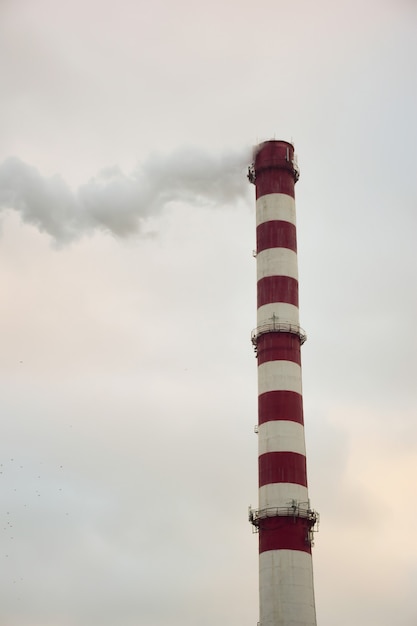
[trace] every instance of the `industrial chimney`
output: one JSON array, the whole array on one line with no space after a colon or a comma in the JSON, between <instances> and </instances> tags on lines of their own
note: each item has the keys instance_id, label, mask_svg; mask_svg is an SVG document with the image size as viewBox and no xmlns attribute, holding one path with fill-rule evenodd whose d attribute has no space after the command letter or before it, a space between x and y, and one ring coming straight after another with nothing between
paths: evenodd
<instances>
[{"instance_id":1,"label":"industrial chimney","mask_svg":"<svg viewBox=\"0 0 417 626\"><path fill-rule=\"evenodd\" d=\"M250 509L249 516L255 532L259 533L259 564L260 626L316 626L311 549L314 529L318 520L316 512L311 509L308 495L303 413L300 347L307 338L299 323L298 274L294 188L299 176L293 145L285 141L270 140L260 144L255 150L253 163L249 168L248 179L256 186L257 262L257 327L251 335L258 363L258 424L256 428L259 441L259 509Z\"/></svg>"}]
</instances>

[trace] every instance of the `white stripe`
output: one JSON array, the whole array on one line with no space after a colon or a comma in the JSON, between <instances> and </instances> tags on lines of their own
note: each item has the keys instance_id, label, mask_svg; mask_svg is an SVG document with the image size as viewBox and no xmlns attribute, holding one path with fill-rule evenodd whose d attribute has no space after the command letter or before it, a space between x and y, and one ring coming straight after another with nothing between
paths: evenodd
<instances>
[{"instance_id":1,"label":"white stripe","mask_svg":"<svg viewBox=\"0 0 417 626\"><path fill-rule=\"evenodd\" d=\"M294 452L305 456L304 428L302 424L293 421L281 420L265 422L258 427L258 439L259 455L271 452Z\"/></svg>"},{"instance_id":2,"label":"white stripe","mask_svg":"<svg viewBox=\"0 0 417 626\"><path fill-rule=\"evenodd\" d=\"M264 195L256 201L256 208L257 226L267 221L276 220L286 221L296 225L296 221L295 202L293 197L287 194L275 193Z\"/></svg>"},{"instance_id":3,"label":"white stripe","mask_svg":"<svg viewBox=\"0 0 417 626\"><path fill-rule=\"evenodd\" d=\"M257 281L268 276L288 276L298 280L298 265L296 252L287 248L268 248L259 253L256 258L257 260Z\"/></svg>"},{"instance_id":4,"label":"white stripe","mask_svg":"<svg viewBox=\"0 0 417 626\"><path fill-rule=\"evenodd\" d=\"M302 394L301 368L298 364L290 361L282 360L276 361L270 361L263 363L258 366L258 391L259 395L271 391L283 390L296 392Z\"/></svg>"},{"instance_id":5,"label":"white stripe","mask_svg":"<svg viewBox=\"0 0 417 626\"><path fill-rule=\"evenodd\" d=\"M279 302L266 304L258 308L257 315L257 326L260 326L264 323L269 323L274 315L277 321L278 322L288 322L292 324L299 325L299 309L295 305Z\"/></svg>"},{"instance_id":6,"label":"white stripe","mask_svg":"<svg viewBox=\"0 0 417 626\"><path fill-rule=\"evenodd\" d=\"M292 625L297 626L316 626L315 602L314 595L312 559L310 553L294 550L270 550L259 554L260 611L260 626Z\"/></svg>"},{"instance_id":7,"label":"white stripe","mask_svg":"<svg viewBox=\"0 0 417 626\"><path fill-rule=\"evenodd\" d=\"M270 483L259 488L259 500L258 505L259 509L282 507L290 506L294 500L298 503L304 505L308 509L308 491L307 487L293 483Z\"/></svg>"}]
</instances>

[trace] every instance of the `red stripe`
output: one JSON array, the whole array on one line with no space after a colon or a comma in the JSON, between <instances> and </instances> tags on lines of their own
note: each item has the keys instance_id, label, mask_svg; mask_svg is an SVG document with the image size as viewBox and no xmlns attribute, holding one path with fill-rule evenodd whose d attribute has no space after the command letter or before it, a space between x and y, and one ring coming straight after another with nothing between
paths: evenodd
<instances>
[{"instance_id":1,"label":"red stripe","mask_svg":"<svg viewBox=\"0 0 417 626\"><path fill-rule=\"evenodd\" d=\"M260 172L256 169L256 200L265 195L272 193L281 193L286 194L294 198L295 197L294 186L294 177L292 171L286 170L284 169L272 168Z\"/></svg>"},{"instance_id":2,"label":"red stripe","mask_svg":"<svg viewBox=\"0 0 417 626\"><path fill-rule=\"evenodd\" d=\"M295 517L273 517L259 520L259 552L261 553L270 550L276 550L285 549L303 551L311 554L311 544L308 538L308 533L310 525L307 519Z\"/></svg>"},{"instance_id":3,"label":"red stripe","mask_svg":"<svg viewBox=\"0 0 417 626\"><path fill-rule=\"evenodd\" d=\"M258 365L267 362L278 360L285 360L294 362L301 365L300 342L298 335L287 333L269 332L259 337L257 344L257 349Z\"/></svg>"},{"instance_id":4,"label":"red stripe","mask_svg":"<svg viewBox=\"0 0 417 626\"><path fill-rule=\"evenodd\" d=\"M269 421L280 420L288 420L303 424L303 403L302 396L296 392L285 390L280 390L276 391L272 391L261 394L258 398L258 407L259 425Z\"/></svg>"},{"instance_id":5,"label":"red stripe","mask_svg":"<svg viewBox=\"0 0 417 626\"><path fill-rule=\"evenodd\" d=\"M274 220L261 223L257 228L257 253L259 253L266 249L278 247L291 249L295 252L297 251L296 230L295 225L286 221Z\"/></svg>"},{"instance_id":6,"label":"red stripe","mask_svg":"<svg viewBox=\"0 0 417 626\"><path fill-rule=\"evenodd\" d=\"M307 487L306 460L305 456L294 452L270 452L259 456L259 487L269 484L280 483L292 483L301 485Z\"/></svg>"},{"instance_id":7,"label":"red stripe","mask_svg":"<svg viewBox=\"0 0 417 626\"><path fill-rule=\"evenodd\" d=\"M295 184L293 167L294 151L293 145L287 142L274 140L272 141L264 142L256 155L254 164L256 176L256 198L269 193L284 193L294 197L294 184Z\"/></svg>"},{"instance_id":8,"label":"red stripe","mask_svg":"<svg viewBox=\"0 0 417 626\"><path fill-rule=\"evenodd\" d=\"M272 167L285 168L292 168L291 164L294 159L294 147L292 143L282 140L274 140L276 139L266 141L259 145L255 157L255 168L259 171L263 169Z\"/></svg>"},{"instance_id":9,"label":"red stripe","mask_svg":"<svg viewBox=\"0 0 417 626\"><path fill-rule=\"evenodd\" d=\"M257 282L257 304L258 308L266 304L280 302L292 304L298 307L298 281L292 277L282 276L269 276L261 279Z\"/></svg>"}]
</instances>

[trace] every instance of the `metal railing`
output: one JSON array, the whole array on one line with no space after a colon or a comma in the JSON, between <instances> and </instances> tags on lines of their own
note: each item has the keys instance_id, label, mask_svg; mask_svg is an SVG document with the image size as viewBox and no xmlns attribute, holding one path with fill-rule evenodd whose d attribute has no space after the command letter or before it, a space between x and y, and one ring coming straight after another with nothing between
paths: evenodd
<instances>
[{"instance_id":1,"label":"metal railing","mask_svg":"<svg viewBox=\"0 0 417 626\"><path fill-rule=\"evenodd\" d=\"M299 179L300 175L300 169L299 169L297 156L295 153L294 156L292 163L294 176L295 177L295 181L296 183Z\"/></svg>"},{"instance_id":2,"label":"metal railing","mask_svg":"<svg viewBox=\"0 0 417 626\"><path fill-rule=\"evenodd\" d=\"M255 509L249 508L249 520L254 526L259 527L259 521L263 519L277 517L292 517L308 519L312 526L318 522L319 516L317 512L312 509L305 503L296 503L282 507L270 507L262 509Z\"/></svg>"},{"instance_id":3,"label":"metal railing","mask_svg":"<svg viewBox=\"0 0 417 626\"><path fill-rule=\"evenodd\" d=\"M290 162L289 158L285 160L291 164L292 168L292 173L294 177L295 182L299 181L300 174L300 170L298 164L297 156L294 153L294 157ZM253 163L249 165L248 170L247 177L250 183L256 184L256 177L255 164Z\"/></svg>"},{"instance_id":4,"label":"metal railing","mask_svg":"<svg viewBox=\"0 0 417 626\"><path fill-rule=\"evenodd\" d=\"M305 519L308 523L308 528L306 536L306 540L309 544L314 545L314 533L318 532L319 514L309 507L309 503L297 503L295 500L291 505L280 507L272 507L256 510L249 507L249 522L252 524L254 533L258 533L262 519L282 517L297 519Z\"/></svg>"},{"instance_id":5,"label":"metal railing","mask_svg":"<svg viewBox=\"0 0 417 626\"><path fill-rule=\"evenodd\" d=\"M264 323L252 331L251 336L251 340L256 352L257 352L257 345L259 337L265 334L273 332L282 333L289 333L297 335L300 340L300 345L303 345L307 339L307 335L303 329L299 325L286 321L279 321L278 318L272 317L271 320Z\"/></svg>"}]
</instances>

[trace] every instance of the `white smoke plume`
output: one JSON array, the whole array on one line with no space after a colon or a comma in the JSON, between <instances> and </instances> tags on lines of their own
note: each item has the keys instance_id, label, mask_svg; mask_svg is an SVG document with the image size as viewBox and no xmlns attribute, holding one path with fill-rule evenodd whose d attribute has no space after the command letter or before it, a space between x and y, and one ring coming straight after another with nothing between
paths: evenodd
<instances>
[{"instance_id":1,"label":"white smoke plume","mask_svg":"<svg viewBox=\"0 0 417 626\"><path fill-rule=\"evenodd\" d=\"M128 176L117 167L106 168L73 192L60 176L45 178L33 167L14 157L9 158L0 165L0 210L11 209L18 211L23 221L36 226L40 231L48 233L57 243L65 243L92 232L96 229L101 229L122 237L141 232L144 222L147 218L156 214L172 201L182 201L199 205L225 206L248 194L248 187L245 180L245 170L250 158L250 150L243 150L237 153L224 153L215 158L198 150L189 148L179 150L168 156L153 155Z\"/></svg>"}]
</instances>

